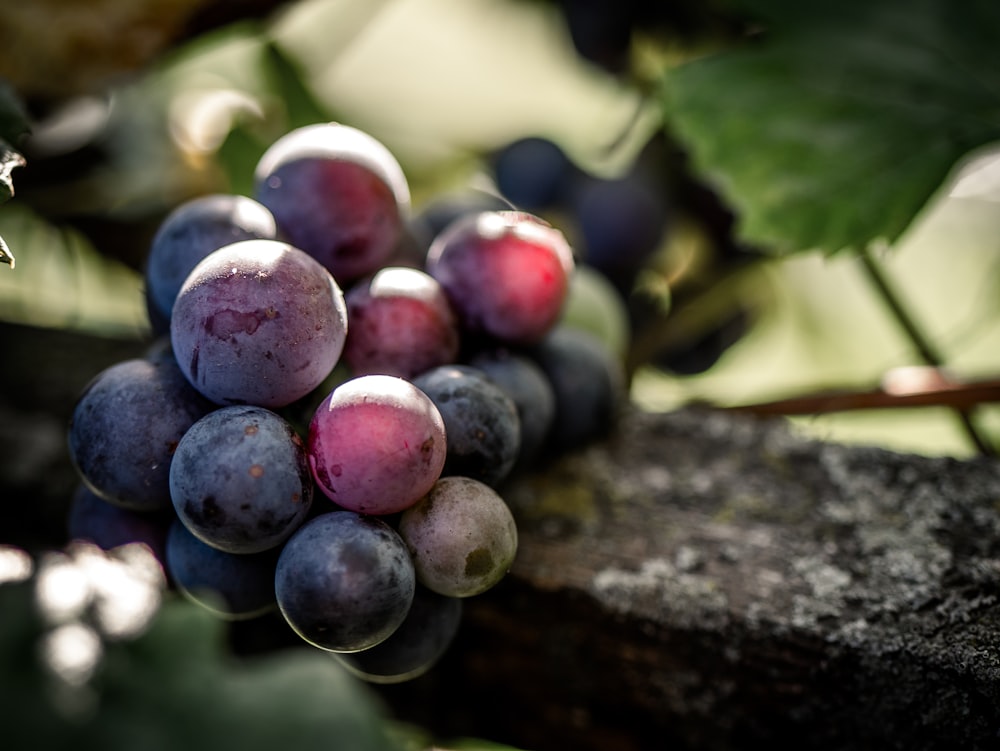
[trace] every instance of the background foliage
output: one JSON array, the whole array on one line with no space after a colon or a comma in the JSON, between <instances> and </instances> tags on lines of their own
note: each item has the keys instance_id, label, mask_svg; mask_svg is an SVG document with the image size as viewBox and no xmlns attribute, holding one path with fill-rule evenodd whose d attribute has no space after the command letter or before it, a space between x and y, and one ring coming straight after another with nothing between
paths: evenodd
<instances>
[{"instance_id":1,"label":"background foliage","mask_svg":"<svg viewBox=\"0 0 1000 751\"><path fill-rule=\"evenodd\" d=\"M724 406L743 405L825 388L873 389L890 369L923 361L875 292L857 254L866 252L883 266L920 328L961 381L996 376L997 179L990 148L997 138L1000 86L991 35L1000 12L992 2L878 0L797 4L782 0L752 0L665 6L643 3L417 0L301 0L280 4L277 11L200 33L128 75L75 96L32 98L22 119L17 100L6 96L1 114L8 140L26 123L33 134L20 144L30 163L16 171L18 198L0 207L0 233L18 258L17 271L0 275L0 316L9 321L131 337L147 333L139 273L148 238L165 211L188 196L211 191L248 192L252 164L268 143L293 125L335 118L371 131L398 155L412 182L417 207L441 191L485 179L491 154L519 136L539 135L557 142L584 169L603 176L627 171L657 133L684 158L656 164L674 190L692 180L715 191L736 215L733 245L748 248L745 265L720 263L718 242L675 192L669 235L647 265L646 294L661 297L656 313L638 320L633 395L645 407L662 410L696 398ZM960 454L976 450L950 411L946 407L913 411L893 409L797 418L801 427L824 437L875 442L907 450ZM717 350L699 372L674 372L656 361L666 343L705 346L710 339ZM576 5L621 34L616 46L588 47L569 11ZM996 434L997 416L984 406L975 415L982 433Z\"/></svg>"}]
</instances>

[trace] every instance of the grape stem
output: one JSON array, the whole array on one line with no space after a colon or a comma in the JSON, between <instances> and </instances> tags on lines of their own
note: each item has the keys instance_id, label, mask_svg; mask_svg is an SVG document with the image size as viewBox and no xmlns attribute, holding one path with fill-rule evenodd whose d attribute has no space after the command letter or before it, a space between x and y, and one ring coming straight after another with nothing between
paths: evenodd
<instances>
[{"instance_id":1,"label":"grape stem","mask_svg":"<svg viewBox=\"0 0 1000 751\"><path fill-rule=\"evenodd\" d=\"M945 365L944 358L923 331L904 303L901 296L893 286L879 263L873 256L869 249L865 248L860 251L859 255L864 273L888 311L903 331L909 341L925 364L939 370L943 369ZM995 455L995 450L976 425L971 414L974 405L953 406L954 412L968 438L980 454L986 456Z\"/></svg>"},{"instance_id":2,"label":"grape stem","mask_svg":"<svg viewBox=\"0 0 1000 751\"><path fill-rule=\"evenodd\" d=\"M1000 402L1000 378L964 382L950 382L931 388L916 390L906 393L893 393L883 388L859 391L841 390L820 391L793 397L729 407L727 411L740 412L763 416L815 415L858 410L927 407L947 407L962 413L980 404Z\"/></svg>"}]
</instances>

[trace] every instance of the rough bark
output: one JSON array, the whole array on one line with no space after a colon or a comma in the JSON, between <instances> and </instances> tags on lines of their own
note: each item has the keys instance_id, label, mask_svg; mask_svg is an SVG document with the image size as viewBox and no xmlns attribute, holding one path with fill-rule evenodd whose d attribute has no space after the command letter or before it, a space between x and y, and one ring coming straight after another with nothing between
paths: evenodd
<instances>
[{"instance_id":1,"label":"rough bark","mask_svg":"<svg viewBox=\"0 0 1000 751\"><path fill-rule=\"evenodd\" d=\"M993 749L1000 743L1000 461L924 457L804 440L777 421L695 409L660 415L629 411L606 440L510 483L502 491L518 517L521 549L510 575L492 591L468 600L460 635L438 667L415 682L378 689L396 717L419 723L445 738L471 734L538 751L573 749L737 749L761 747L799 749ZM78 391L102 366L142 352L144 346L6 326L0 330L7 365L0 379L0 541L31 545L59 541L73 476L65 450L65 420Z\"/></svg>"},{"instance_id":2,"label":"rough bark","mask_svg":"<svg viewBox=\"0 0 1000 751\"><path fill-rule=\"evenodd\" d=\"M988 460L958 461L808 441L796 437L782 424L698 409L662 415L629 413L611 439L511 485L504 492L518 515L522 546L510 576L500 587L468 603L461 636L440 666L423 680L383 691L397 713L436 728L446 736L474 732L533 749L735 749L763 747L825 749L986 749L1000 744L1000 608L996 602L1000 577L1000 463Z\"/></svg>"}]
</instances>

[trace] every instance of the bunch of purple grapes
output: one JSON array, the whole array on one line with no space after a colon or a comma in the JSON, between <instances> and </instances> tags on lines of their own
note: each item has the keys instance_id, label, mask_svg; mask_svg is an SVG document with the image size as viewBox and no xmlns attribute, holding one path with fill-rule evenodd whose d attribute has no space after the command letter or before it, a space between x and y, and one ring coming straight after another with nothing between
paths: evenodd
<instances>
[{"instance_id":1,"label":"bunch of purple grapes","mask_svg":"<svg viewBox=\"0 0 1000 751\"><path fill-rule=\"evenodd\" d=\"M574 254L559 230L501 201L411 217L408 183L398 162L382 144L362 131L335 123L295 129L274 143L256 164L255 197L221 194L192 199L165 218L150 247L146 272L146 302L157 341L144 357L117 363L95 376L78 400L68 430L69 453L82 481L69 517L70 537L88 538L106 547L140 539L157 551L174 587L225 619L249 619L276 609L301 639L334 655L356 674L377 683L405 680L424 673L444 652L459 627L463 600L498 585L515 560L518 539L515 519L501 492L512 475L603 436L612 426L622 389L618 357L600 341L565 324L561 316L573 282Z\"/></svg>"}]
</instances>

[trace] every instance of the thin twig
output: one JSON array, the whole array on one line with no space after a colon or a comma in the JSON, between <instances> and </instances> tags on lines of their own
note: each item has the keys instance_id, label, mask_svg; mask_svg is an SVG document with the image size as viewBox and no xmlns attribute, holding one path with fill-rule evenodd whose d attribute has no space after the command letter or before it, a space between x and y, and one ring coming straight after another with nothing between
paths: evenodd
<instances>
[{"instance_id":1,"label":"thin twig","mask_svg":"<svg viewBox=\"0 0 1000 751\"><path fill-rule=\"evenodd\" d=\"M904 304L900 296L891 284L878 263L868 249L863 249L859 254L865 274L878 293L881 300L903 331L925 364L939 369L944 367L945 363L943 357L922 330ZM970 441L981 455L995 455L995 450L985 436L983 436L971 417L971 407L955 407L954 411Z\"/></svg>"},{"instance_id":2,"label":"thin twig","mask_svg":"<svg viewBox=\"0 0 1000 751\"><path fill-rule=\"evenodd\" d=\"M930 407L946 407L958 411L964 411L981 404L1000 402L1000 378L945 385L906 393L893 393L881 388L863 391L821 391L794 397L730 407L727 410L764 416L771 415L789 416L796 415L812 415L861 410Z\"/></svg>"}]
</instances>

